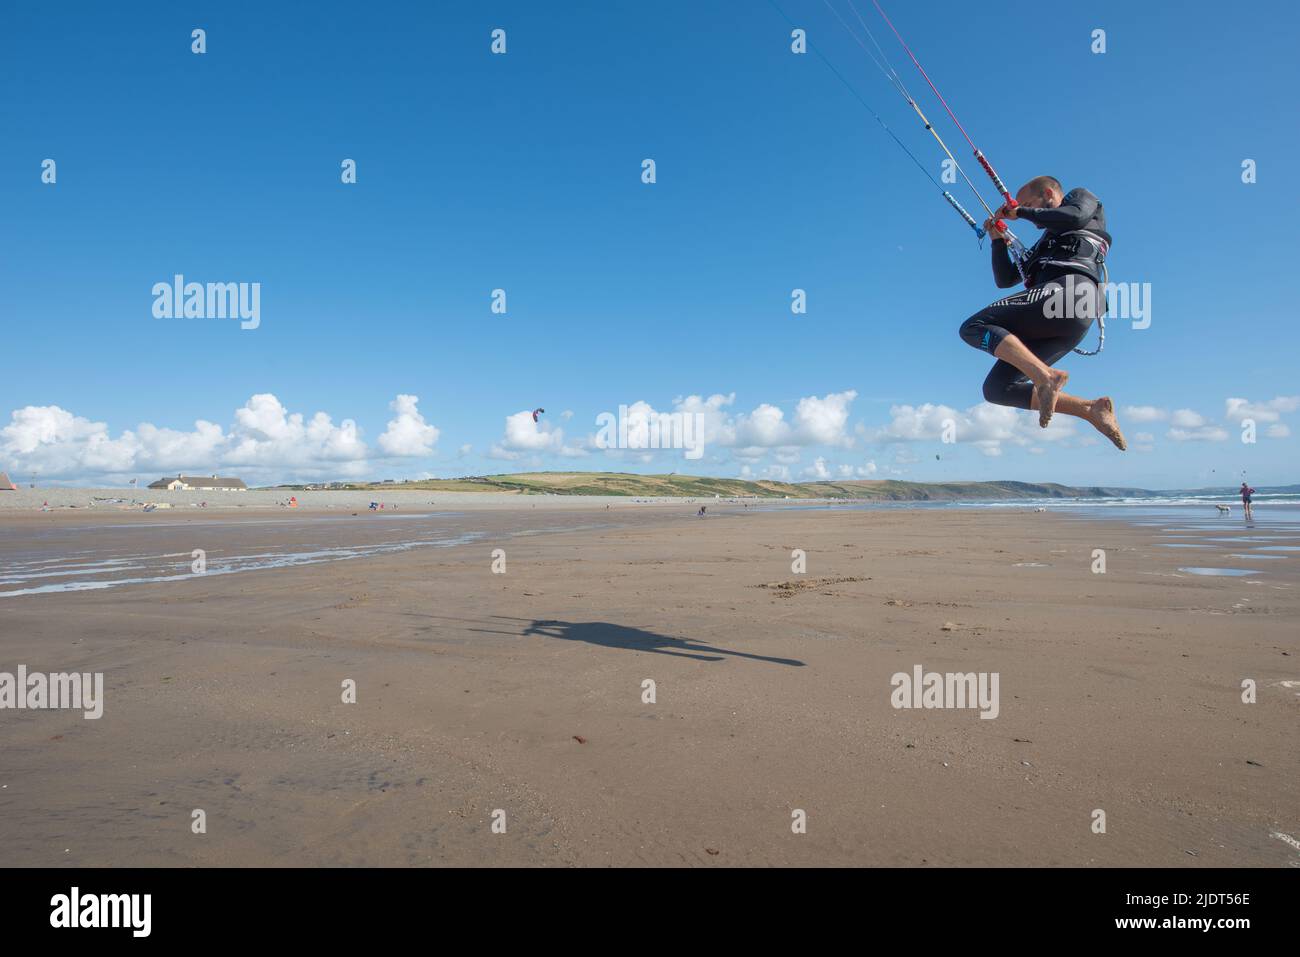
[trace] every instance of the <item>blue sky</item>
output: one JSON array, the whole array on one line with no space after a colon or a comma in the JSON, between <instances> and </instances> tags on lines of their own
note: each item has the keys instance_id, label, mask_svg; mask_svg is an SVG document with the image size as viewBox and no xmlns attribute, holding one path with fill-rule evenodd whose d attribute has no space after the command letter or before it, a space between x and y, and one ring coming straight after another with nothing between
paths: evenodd
<instances>
[{"instance_id":1,"label":"blue sky","mask_svg":"<svg viewBox=\"0 0 1300 957\"><path fill-rule=\"evenodd\" d=\"M1061 419L1043 434L1026 415L983 405L979 388L991 361L956 337L959 322L999 294L972 234L819 59L790 52L789 27L767 1L333 4L185 3L6 5L0 15L0 180L4 347L0 354L0 471L84 484L219 470L255 479L444 476L543 468L916 479L994 479L1166 487L1220 484L1246 471L1254 485L1297 482L1297 308L1284 292L1296 249L1289 164L1300 148L1294 115L1296 6L1276 1L1238 11L1207 3L984 4L899 0L885 6L966 126L1010 184L1046 172L1101 196L1113 235L1111 280L1151 284L1151 327L1112 318L1102 357L1066 359L1073 393L1113 396L1133 448L1123 455ZM938 177L942 153L821 0L777 1ZM708 410L704 457L593 448L597 415L633 406ZM191 281L261 283L260 326L246 331L227 319L155 319L152 287L179 272ZM853 0L908 85L990 202L992 190L868 0ZM808 314L791 314L792 289L807 290ZM1258 442L1240 442L1242 417L1257 420ZM492 29L506 30L507 54L490 53ZM357 184L340 183L342 160L357 161ZM957 444L940 442L942 419L957 422ZM191 53L192 29L206 29L207 53ZM1258 183L1241 183L1242 160L1257 161ZM641 183L642 159L655 159L657 183ZM1106 29L1107 52L1090 52L1093 29ZM57 161L57 183L41 183L44 159ZM507 314L490 311L495 288L506 290ZM517 414L545 406L540 428ZM848 0L833 3L856 26Z\"/></svg>"}]
</instances>

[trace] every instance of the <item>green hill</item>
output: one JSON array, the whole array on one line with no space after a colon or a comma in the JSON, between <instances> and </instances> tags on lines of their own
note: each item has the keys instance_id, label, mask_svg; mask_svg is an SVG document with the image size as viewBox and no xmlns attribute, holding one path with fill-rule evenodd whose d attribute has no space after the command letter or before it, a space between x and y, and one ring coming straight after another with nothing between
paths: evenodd
<instances>
[{"instance_id":1,"label":"green hill","mask_svg":"<svg viewBox=\"0 0 1300 957\"><path fill-rule=\"evenodd\" d=\"M1043 498L1073 499L1148 494L1139 489L1095 487L1079 488L1061 485L1007 481L923 483L888 480L867 480L790 483L669 474L662 475L598 472L543 472L367 484L348 484L345 488L363 490L424 490L443 493L468 492L491 492L527 495L590 495L594 496L728 498L744 497L768 499L841 499L911 501L996 500ZM279 486L288 489L304 486Z\"/></svg>"}]
</instances>

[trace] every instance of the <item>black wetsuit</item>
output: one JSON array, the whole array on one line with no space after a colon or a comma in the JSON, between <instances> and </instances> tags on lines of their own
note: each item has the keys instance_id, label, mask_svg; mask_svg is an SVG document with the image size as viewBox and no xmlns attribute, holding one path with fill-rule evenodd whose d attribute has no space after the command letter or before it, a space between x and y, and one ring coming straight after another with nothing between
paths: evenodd
<instances>
[{"instance_id":1,"label":"black wetsuit","mask_svg":"<svg viewBox=\"0 0 1300 957\"><path fill-rule=\"evenodd\" d=\"M1061 359L1084 339L1095 318L1105 314L1105 296L1102 267L1112 239L1106 230L1104 209L1098 198L1083 188L1071 189L1058 208L1017 208L1018 217L1044 229L1044 233L1029 251L1025 262L1026 290L991 304L965 321L959 329L961 337L973 347L992 353L1009 333L1015 335L1048 367ZM1029 410L1033 391L1032 382L1008 362L998 360L984 382L983 393L987 402ZM992 245L992 264L996 285L1006 289L1022 281L1003 240L995 240Z\"/></svg>"}]
</instances>

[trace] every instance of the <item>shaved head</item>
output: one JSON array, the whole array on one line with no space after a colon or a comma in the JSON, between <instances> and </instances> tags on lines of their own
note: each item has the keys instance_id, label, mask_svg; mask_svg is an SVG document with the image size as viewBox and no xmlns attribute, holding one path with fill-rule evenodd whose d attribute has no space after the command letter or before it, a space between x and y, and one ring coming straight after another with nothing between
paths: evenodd
<instances>
[{"instance_id":1,"label":"shaved head","mask_svg":"<svg viewBox=\"0 0 1300 957\"><path fill-rule=\"evenodd\" d=\"M1049 176L1039 176L1032 179L1022 186L1017 194L1017 203L1032 207L1054 207L1059 205L1063 197L1064 193L1061 183L1056 178Z\"/></svg>"}]
</instances>

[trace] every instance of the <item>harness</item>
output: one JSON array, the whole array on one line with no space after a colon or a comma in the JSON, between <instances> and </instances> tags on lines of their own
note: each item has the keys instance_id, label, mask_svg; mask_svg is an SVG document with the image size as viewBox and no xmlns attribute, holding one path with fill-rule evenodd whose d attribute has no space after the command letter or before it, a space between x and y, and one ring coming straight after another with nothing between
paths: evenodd
<instances>
[{"instance_id":1,"label":"harness","mask_svg":"<svg viewBox=\"0 0 1300 957\"><path fill-rule=\"evenodd\" d=\"M1103 286L1102 297L1103 306L1107 306L1104 289L1108 282L1108 271L1105 259L1110 243L1104 236L1085 228L1045 235L1025 254L1021 275L1030 279L1042 268L1050 266L1082 272ZM1083 356L1096 356L1103 350L1105 338L1104 309L1097 318L1099 337L1097 349L1090 351L1074 348L1074 352Z\"/></svg>"},{"instance_id":2,"label":"harness","mask_svg":"<svg viewBox=\"0 0 1300 957\"><path fill-rule=\"evenodd\" d=\"M1054 266L1089 273L1094 280L1101 280L1110 243L1104 236L1087 229L1077 229L1058 233L1045 235L1029 250L1025 269L1032 275L1045 266Z\"/></svg>"}]
</instances>

